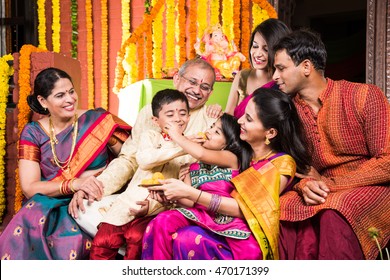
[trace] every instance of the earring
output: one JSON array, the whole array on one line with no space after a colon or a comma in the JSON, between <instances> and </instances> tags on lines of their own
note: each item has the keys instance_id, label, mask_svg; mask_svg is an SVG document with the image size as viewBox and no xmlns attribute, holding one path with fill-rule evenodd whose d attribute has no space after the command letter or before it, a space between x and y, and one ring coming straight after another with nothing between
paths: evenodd
<instances>
[{"instance_id":1,"label":"earring","mask_svg":"<svg viewBox=\"0 0 390 280\"><path fill-rule=\"evenodd\" d=\"M271 144L270 143L270 140L268 138L267 136L264 143L267 145Z\"/></svg>"}]
</instances>

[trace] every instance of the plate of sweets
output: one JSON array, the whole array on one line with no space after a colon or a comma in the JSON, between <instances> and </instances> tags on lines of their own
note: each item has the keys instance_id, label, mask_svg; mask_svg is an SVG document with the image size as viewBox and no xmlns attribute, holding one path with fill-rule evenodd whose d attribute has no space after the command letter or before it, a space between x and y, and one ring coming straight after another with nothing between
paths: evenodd
<instances>
[{"instance_id":1,"label":"plate of sweets","mask_svg":"<svg viewBox=\"0 0 390 280\"><path fill-rule=\"evenodd\" d=\"M160 186L163 184L159 183L159 180L161 180L165 179L163 174L160 172L156 172L154 173L153 174L151 178L149 178L143 179L139 185L141 187L145 187Z\"/></svg>"}]
</instances>

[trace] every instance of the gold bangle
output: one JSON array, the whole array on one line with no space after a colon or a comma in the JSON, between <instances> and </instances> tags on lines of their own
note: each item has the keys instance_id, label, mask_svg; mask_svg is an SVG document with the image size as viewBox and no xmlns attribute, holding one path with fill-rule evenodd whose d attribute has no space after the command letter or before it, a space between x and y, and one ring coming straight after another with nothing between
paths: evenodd
<instances>
[{"instance_id":1,"label":"gold bangle","mask_svg":"<svg viewBox=\"0 0 390 280\"><path fill-rule=\"evenodd\" d=\"M73 183L76 178L72 178L69 183L69 186L72 193L75 193L76 191L74 188Z\"/></svg>"},{"instance_id":2,"label":"gold bangle","mask_svg":"<svg viewBox=\"0 0 390 280\"><path fill-rule=\"evenodd\" d=\"M118 141L118 140L115 136L111 136L108 142L108 145L111 147L115 145Z\"/></svg>"},{"instance_id":3,"label":"gold bangle","mask_svg":"<svg viewBox=\"0 0 390 280\"><path fill-rule=\"evenodd\" d=\"M64 194L62 191L62 187L64 183L65 180L62 180L60 183L59 187L59 191L61 195L65 195Z\"/></svg>"}]
</instances>

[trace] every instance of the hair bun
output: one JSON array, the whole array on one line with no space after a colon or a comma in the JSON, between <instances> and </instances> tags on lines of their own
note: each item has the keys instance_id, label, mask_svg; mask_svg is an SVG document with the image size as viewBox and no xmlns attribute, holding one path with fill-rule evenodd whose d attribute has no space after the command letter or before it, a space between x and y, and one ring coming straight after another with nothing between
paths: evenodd
<instances>
[{"instance_id":1,"label":"hair bun","mask_svg":"<svg viewBox=\"0 0 390 280\"><path fill-rule=\"evenodd\" d=\"M30 95L28 96L27 97L27 102L32 111L33 111L40 114L44 115L48 115L49 113L48 111L43 108L37 99L34 95Z\"/></svg>"}]
</instances>

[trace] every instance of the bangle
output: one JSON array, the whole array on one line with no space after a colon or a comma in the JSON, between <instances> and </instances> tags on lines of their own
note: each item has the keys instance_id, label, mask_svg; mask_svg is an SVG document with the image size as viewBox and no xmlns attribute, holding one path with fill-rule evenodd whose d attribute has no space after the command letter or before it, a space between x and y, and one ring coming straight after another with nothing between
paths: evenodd
<instances>
[{"instance_id":1,"label":"bangle","mask_svg":"<svg viewBox=\"0 0 390 280\"><path fill-rule=\"evenodd\" d=\"M61 195L67 195L72 194L72 190L70 188L69 184L71 180L69 179L67 180L63 180L60 184L60 190L59 190Z\"/></svg>"},{"instance_id":2,"label":"bangle","mask_svg":"<svg viewBox=\"0 0 390 280\"><path fill-rule=\"evenodd\" d=\"M201 190L195 202L193 203L196 204L197 204L203 191Z\"/></svg>"},{"instance_id":3,"label":"bangle","mask_svg":"<svg viewBox=\"0 0 390 280\"><path fill-rule=\"evenodd\" d=\"M118 141L118 140L115 136L111 136L108 142L108 145L111 147L115 145Z\"/></svg>"},{"instance_id":4,"label":"bangle","mask_svg":"<svg viewBox=\"0 0 390 280\"><path fill-rule=\"evenodd\" d=\"M75 193L76 191L74 188L73 183L76 178L72 178L69 183L69 186L72 193Z\"/></svg>"},{"instance_id":5,"label":"bangle","mask_svg":"<svg viewBox=\"0 0 390 280\"><path fill-rule=\"evenodd\" d=\"M222 199L220 195L212 194L211 200L207 210L210 212L214 213L218 210L220 206L221 200Z\"/></svg>"},{"instance_id":6,"label":"bangle","mask_svg":"<svg viewBox=\"0 0 390 280\"><path fill-rule=\"evenodd\" d=\"M64 195L62 191L62 188L65 180L62 180L60 183L59 187L59 191L61 195Z\"/></svg>"}]
</instances>

